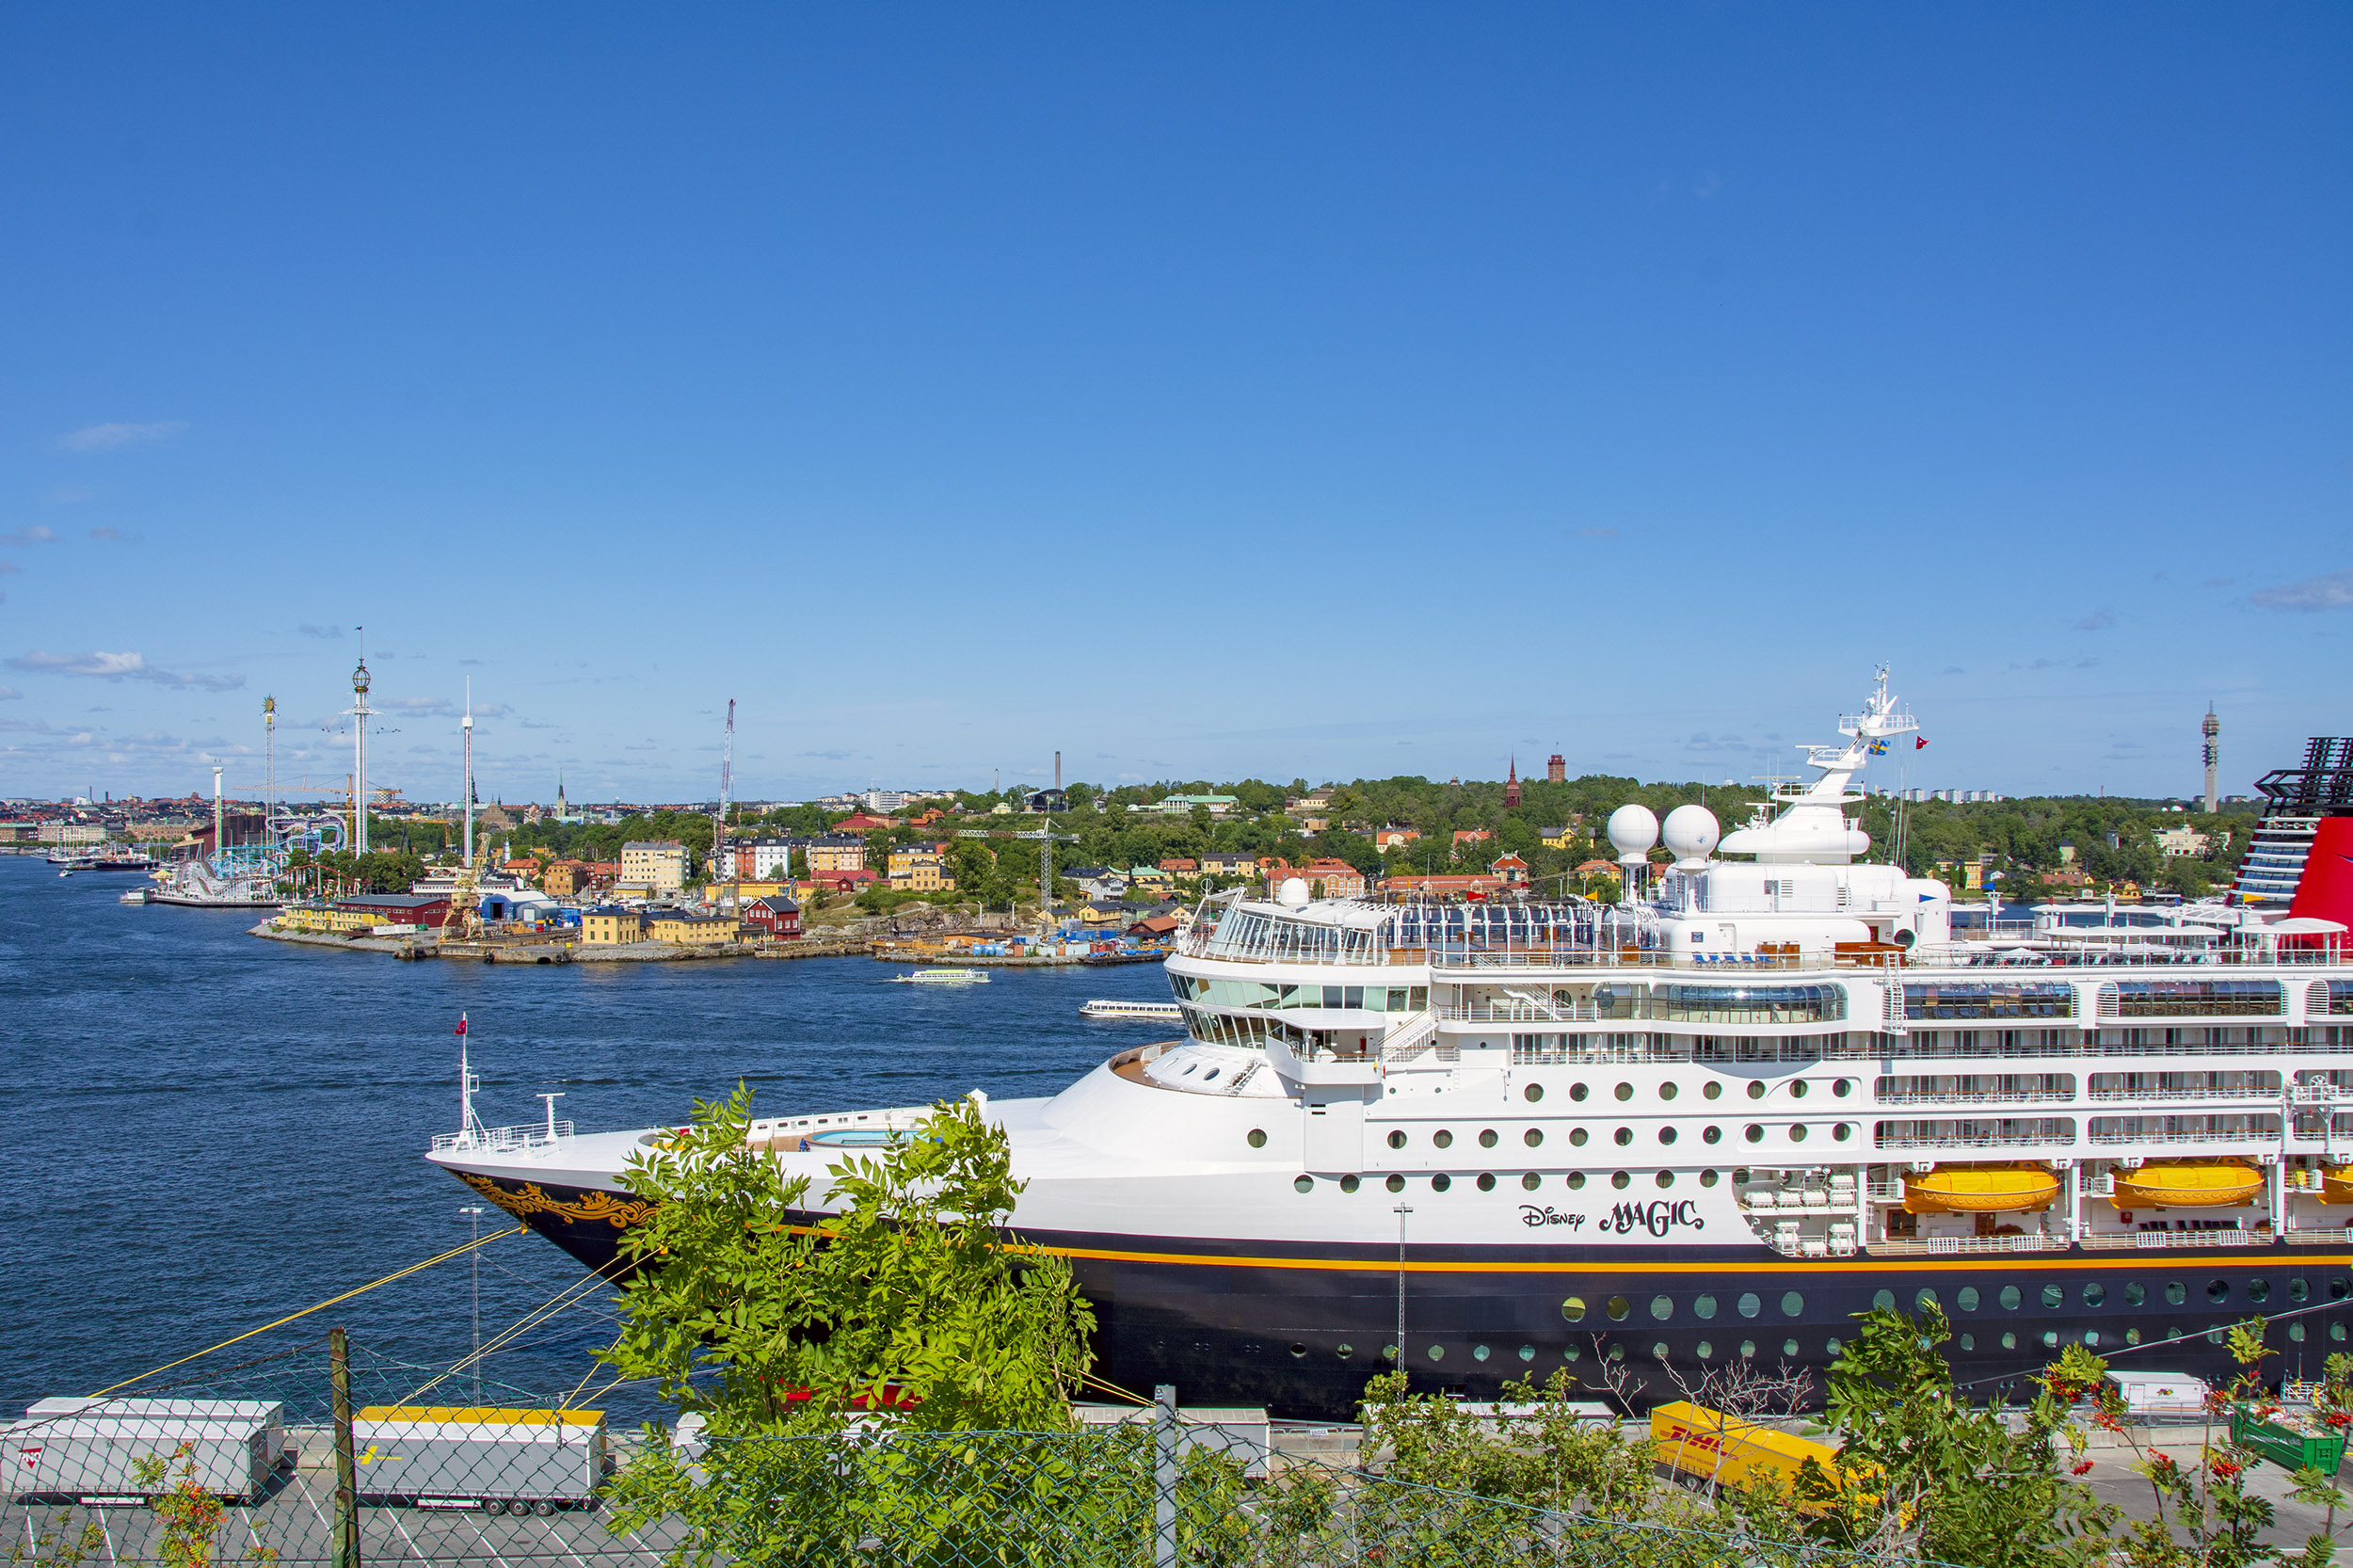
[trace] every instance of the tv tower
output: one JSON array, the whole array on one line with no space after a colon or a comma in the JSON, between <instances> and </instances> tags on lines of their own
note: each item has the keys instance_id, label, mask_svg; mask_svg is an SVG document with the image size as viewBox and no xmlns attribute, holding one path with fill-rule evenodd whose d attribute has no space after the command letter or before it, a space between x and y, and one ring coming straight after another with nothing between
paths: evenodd
<instances>
[{"instance_id":1,"label":"tv tower","mask_svg":"<svg viewBox=\"0 0 2353 1568\"><path fill-rule=\"evenodd\" d=\"M463 838L462 865L470 871L473 864L473 827L474 788L472 765L472 741L474 727L471 712L471 678L466 680L465 712L461 721L462 742Z\"/></svg>"},{"instance_id":2,"label":"tv tower","mask_svg":"<svg viewBox=\"0 0 2353 1568\"><path fill-rule=\"evenodd\" d=\"M356 706L346 712L355 717L354 823L354 854L364 855L369 852L368 828L369 797L366 775L367 721L373 713L366 701L373 681L364 661L363 640L360 656L352 678ZM363 633L364 628L355 628L356 632Z\"/></svg>"},{"instance_id":3,"label":"tv tower","mask_svg":"<svg viewBox=\"0 0 2353 1568\"><path fill-rule=\"evenodd\" d=\"M263 708L264 728L264 814L265 826L275 828L275 798L277 791L275 768L274 740L277 707L274 696L265 696Z\"/></svg>"},{"instance_id":4,"label":"tv tower","mask_svg":"<svg viewBox=\"0 0 2353 1568\"><path fill-rule=\"evenodd\" d=\"M2202 723L2204 775L2204 809L2209 816L2217 810L2218 719L2210 702L2209 711Z\"/></svg>"}]
</instances>

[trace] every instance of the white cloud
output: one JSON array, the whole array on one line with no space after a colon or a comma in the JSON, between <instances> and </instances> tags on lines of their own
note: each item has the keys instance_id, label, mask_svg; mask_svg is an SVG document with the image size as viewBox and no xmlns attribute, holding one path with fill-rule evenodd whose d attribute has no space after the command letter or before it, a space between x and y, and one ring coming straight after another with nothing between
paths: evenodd
<instances>
[{"instance_id":1,"label":"white cloud","mask_svg":"<svg viewBox=\"0 0 2353 1568\"><path fill-rule=\"evenodd\" d=\"M184 421L164 421L152 423L105 423L86 427L58 436L55 444L68 451L92 453L111 451L132 446L165 441L188 428Z\"/></svg>"},{"instance_id":2,"label":"white cloud","mask_svg":"<svg viewBox=\"0 0 2353 1568\"><path fill-rule=\"evenodd\" d=\"M21 699L23 694L12 688L5 686L0 686L0 701Z\"/></svg>"},{"instance_id":3,"label":"white cloud","mask_svg":"<svg viewBox=\"0 0 2353 1568\"><path fill-rule=\"evenodd\" d=\"M341 639L344 635L343 630L338 626L320 626L310 623L301 623L298 627L299 633L307 637L321 639Z\"/></svg>"},{"instance_id":4,"label":"white cloud","mask_svg":"<svg viewBox=\"0 0 2353 1568\"><path fill-rule=\"evenodd\" d=\"M141 653L95 651L76 654L56 654L36 651L6 660L8 667L29 673L66 675L112 680L136 680L166 686L217 691L236 690L244 685L243 676L189 675L171 672L149 664Z\"/></svg>"},{"instance_id":5,"label":"white cloud","mask_svg":"<svg viewBox=\"0 0 2353 1568\"><path fill-rule=\"evenodd\" d=\"M2116 615L2112 608L2104 606L2078 621L2074 628L2079 631L2097 632L2112 629L2116 621Z\"/></svg>"},{"instance_id":6,"label":"white cloud","mask_svg":"<svg viewBox=\"0 0 2353 1568\"><path fill-rule=\"evenodd\" d=\"M45 525L36 524L0 536L0 544L17 547L54 542L58 538L56 533Z\"/></svg>"},{"instance_id":7,"label":"white cloud","mask_svg":"<svg viewBox=\"0 0 2353 1568\"><path fill-rule=\"evenodd\" d=\"M2316 576L2275 587L2259 590L2249 596L2250 602L2260 608L2310 613L2353 604L2353 568Z\"/></svg>"}]
</instances>

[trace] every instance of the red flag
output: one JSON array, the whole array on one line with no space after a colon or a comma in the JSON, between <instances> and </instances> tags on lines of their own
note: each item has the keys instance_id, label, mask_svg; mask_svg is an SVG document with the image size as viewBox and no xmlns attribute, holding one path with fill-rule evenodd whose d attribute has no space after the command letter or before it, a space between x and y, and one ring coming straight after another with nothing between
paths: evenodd
<instances>
[{"instance_id":1,"label":"red flag","mask_svg":"<svg viewBox=\"0 0 2353 1568\"><path fill-rule=\"evenodd\" d=\"M460 1018L454 1032L455 1034L461 1037L467 1034L468 1029L466 1015L461 1012Z\"/></svg>"},{"instance_id":2,"label":"red flag","mask_svg":"<svg viewBox=\"0 0 2353 1568\"><path fill-rule=\"evenodd\" d=\"M1925 737L1915 736L1915 750L1923 748L1929 743Z\"/></svg>"}]
</instances>

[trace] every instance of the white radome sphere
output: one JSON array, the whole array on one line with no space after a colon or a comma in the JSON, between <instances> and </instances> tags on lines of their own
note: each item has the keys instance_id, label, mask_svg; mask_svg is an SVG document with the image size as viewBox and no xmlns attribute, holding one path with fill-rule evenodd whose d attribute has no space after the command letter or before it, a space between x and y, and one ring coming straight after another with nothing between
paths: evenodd
<instances>
[{"instance_id":1,"label":"white radome sphere","mask_svg":"<svg viewBox=\"0 0 2353 1568\"><path fill-rule=\"evenodd\" d=\"M1303 908L1310 902L1309 886L1304 878L1290 877L1283 881L1277 892L1277 902L1289 908Z\"/></svg>"},{"instance_id":2,"label":"white radome sphere","mask_svg":"<svg viewBox=\"0 0 2353 1568\"><path fill-rule=\"evenodd\" d=\"M1639 804L1630 803L1616 809L1609 819L1606 830L1609 841L1622 856L1642 855L1657 840L1659 823L1651 809Z\"/></svg>"},{"instance_id":3,"label":"white radome sphere","mask_svg":"<svg viewBox=\"0 0 2353 1568\"><path fill-rule=\"evenodd\" d=\"M1665 819L1662 831L1663 843L1679 864L1704 862L1721 840L1721 827L1715 816L1704 807L1694 804L1686 804L1672 810Z\"/></svg>"}]
</instances>

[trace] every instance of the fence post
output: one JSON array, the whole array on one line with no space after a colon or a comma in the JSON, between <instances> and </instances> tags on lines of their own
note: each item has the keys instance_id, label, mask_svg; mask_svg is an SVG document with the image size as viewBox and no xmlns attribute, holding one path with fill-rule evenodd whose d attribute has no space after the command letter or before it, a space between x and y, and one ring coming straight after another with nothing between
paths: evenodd
<instances>
[{"instance_id":1,"label":"fence post","mask_svg":"<svg viewBox=\"0 0 2353 1568\"><path fill-rule=\"evenodd\" d=\"M331 1568L361 1568L346 1331L336 1326L328 1334L336 1482L334 1498Z\"/></svg>"},{"instance_id":2,"label":"fence post","mask_svg":"<svg viewBox=\"0 0 2353 1568\"><path fill-rule=\"evenodd\" d=\"M1156 1384L1153 1423L1155 1458L1153 1560L1156 1568L1176 1568L1178 1560L1176 1499L1178 1472L1176 1391L1174 1385Z\"/></svg>"}]
</instances>

